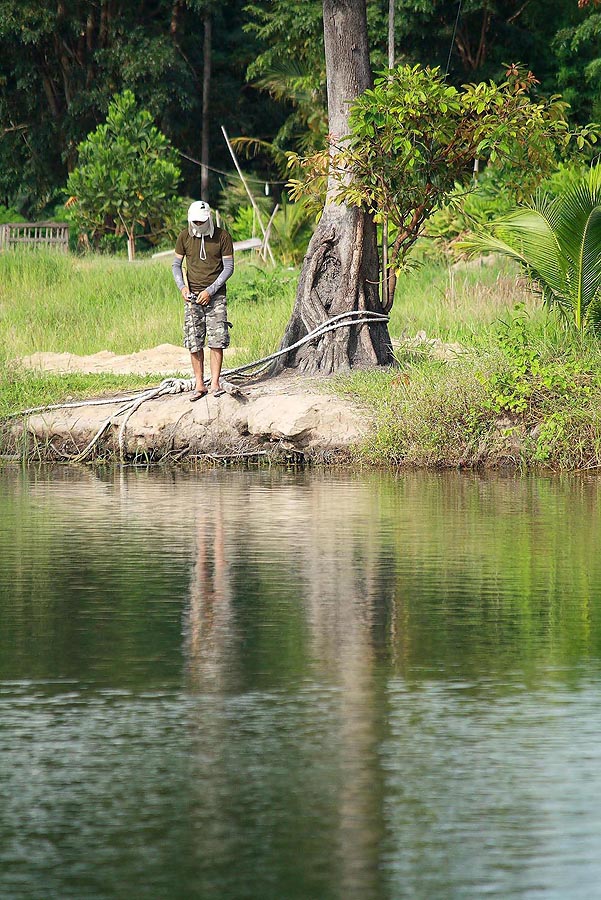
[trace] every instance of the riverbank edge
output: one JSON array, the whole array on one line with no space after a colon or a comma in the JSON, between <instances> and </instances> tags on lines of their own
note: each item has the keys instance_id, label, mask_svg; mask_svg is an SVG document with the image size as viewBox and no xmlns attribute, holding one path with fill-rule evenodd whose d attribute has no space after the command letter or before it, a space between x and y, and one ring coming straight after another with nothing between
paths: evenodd
<instances>
[{"instance_id":1,"label":"riverbank edge","mask_svg":"<svg viewBox=\"0 0 601 900\"><path fill-rule=\"evenodd\" d=\"M169 391L159 396L138 396L140 401L110 396L35 410L4 422L0 443L5 458L50 462L65 461L179 462L186 459L265 461L271 464L282 462L324 464L350 460L363 439L374 426L373 417L363 405L324 390L319 379L307 379L289 374L238 388L230 384L218 397L210 393L192 404L188 379L183 390Z\"/></svg>"},{"instance_id":2,"label":"riverbank edge","mask_svg":"<svg viewBox=\"0 0 601 900\"><path fill-rule=\"evenodd\" d=\"M384 410L348 394L348 378L320 379L289 375L252 385L217 398L210 395L197 403L190 403L190 393L149 399L128 415L107 396L105 405L50 409L3 421L0 432L0 460L42 463L71 462L178 465L190 463L337 467L348 469L501 470L517 472L571 472L601 470L601 430L596 422L588 423L590 446L577 456L574 466L559 465L552 453L541 453L541 437L545 440L545 421L526 421L523 416L497 415L490 410L475 423L460 410L452 407L461 397L457 390L452 400L439 391L438 402L446 409L447 421L425 404L422 417L414 415L410 423L397 415L392 399ZM582 439L575 433L572 442Z\"/></svg>"}]
</instances>

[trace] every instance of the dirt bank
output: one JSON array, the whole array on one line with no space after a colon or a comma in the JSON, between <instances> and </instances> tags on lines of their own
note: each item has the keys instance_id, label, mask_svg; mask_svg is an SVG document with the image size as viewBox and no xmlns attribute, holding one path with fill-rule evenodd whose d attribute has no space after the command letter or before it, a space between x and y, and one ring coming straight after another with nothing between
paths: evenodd
<instances>
[{"instance_id":1,"label":"dirt bank","mask_svg":"<svg viewBox=\"0 0 601 900\"><path fill-rule=\"evenodd\" d=\"M293 453L309 460L326 460L347 454L366 435L372 423L368 410L328 391L327 380L284 374L277 378L239 386L233 391L214 398L212 394L192 404L189 390L147 400L132 412L127 404L113 402L44 411L32 414L11 426L11 445L16 450L26 440L30 451L45 459L63 459L80 454L102 428L102 434L86 458L122 456L127 459L146 459L153 460L210 454L219 457L263 455L275 458ZM37 354L27 360L28 366L57 371L156 373L158 386L164 376L190 377L189 354L170 344L124 357L103 352L90 357L76 357L70 354Z\"/></svg>"}]
</instances>

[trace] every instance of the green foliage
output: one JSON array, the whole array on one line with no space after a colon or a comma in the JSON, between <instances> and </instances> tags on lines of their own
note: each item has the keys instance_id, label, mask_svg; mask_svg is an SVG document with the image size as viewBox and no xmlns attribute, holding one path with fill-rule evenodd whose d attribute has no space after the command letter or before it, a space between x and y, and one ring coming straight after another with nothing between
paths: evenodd
<instances>
[{"instance_id":1,"label":"green foliage","mask_svg":"<svg viewBox=\"0 0 601 900\"><path fill-rule=\"evenodd\" d=\"M527 4L506 0L463 0L460 11L457 4L445 0L395 0L396 12L396 41L400 51L407 59L425 64L449 65L449 80L457 86L470 80L492 78L497 80L505 68L505 60L523 59L539 79L545 78L544 88L551 92L557 89L552 72L553 57L549 52L549 44L558 28L572 19L570 5L577 15L576 3L567 3L563 0L531 0Z\"/></svg>"},{"instance_id":2,"label":"green foliage","mask_svg":"<svg viewBox=\"0 0 601 900\"><path fill-rule=\"evenodd\" d=\"M515 195L502 180L497 167L488 166L472 187L457 183L447 202L433 213L426 225L425 232L428 236L448 242L453 240L477 226L481 226L509 212L515 203Z\"/></svg>"},{"instance_id":3,"label":"green foliage","mask_svg":"<svg viewBox=\"0 0 601 900\"><path fill-rule=\"evenodd\" d=\"M600 328L601 324L601 164L590 169L586 177L579 179L560 196L555 199L548 194L539 194L531 204L519 208L458 245L472 253L496 252L514 259L522 266L547 305L557 310L580 331L588 327Z\"/></svg>"},{"instance_id":4,"label":"green foliage","mask_svg":"<svg viewBox=\"0 0 601 900\"><path fill-rule=\"evenodd\" d=\"M298 147L302 153L309 153L321 147L327 133L327 104L323 64L317 69L313 66L303 65L297 60L286 59L272 63L255 82L257 88L268 92L275 100L286 102L294 107L294 112L290 114L275 136L270 153L277 160L282 147Z\"/></svg>"},{"instance_id":5,"label":"green foliage","mask_svg":"<svg viewBox=\"0 0 601 900\"><path fill-rule=\"evenodd\" d=\"M0 418L20 410L57 403L66 402L76 396L80 398L94 397L114 391L141 389L150 385L156 386L156 376L96 374L90 375L78 373L61 374L28 370L7 361L0 372ZM0 448L4 442L0 430Z\"/></svg>"},{"instance_id":6,"label":"green foliage","mask_svg":"<svg viewBox=\"0 0 601 900\"><path fill-rule=\"evenodd\" d=\"M249 207L249 198L246 188L239 177L232 175L227 178L219 198L219 210L229 231L234 227L233 222L237 216L239 211ZM247 179L247 183L255 204L259 210L264 222L268 219L273 207L273 198L264 194L264 182L258 182L255 178ZM243 237L252 237L252 230Z\"/></svg>"},{"instance_id":7,"label":"green foliage","mask_svg":"<svg viewBox=\"0 0 601 900\"><path fill-rule=\"evenodd\" d=\"M326 99L321 0L228 0L224 4L206 0L140 0L134 3L1 0L0 15L0 199L31 219L46 216L46 207L54 202L75 162L77 145L104 119L112 96L128 88L179 150L196 160L199 155L199 123L202 101L204 11L211 10L213 36L210 139L211 165L222 170L231 163L218 126L224 123L230 135L260 135L263 144L307 154L325 120ZM456 31L457 3L446 0L395 0L397 61L446 68L449 61L448 83L459 86L467 81L502 78L503 61L522 60L540 81L543 94L561 91L572 106L570 115L582 124L599 116L598 7L579 8L577 0L463 0ZM373 70L381 69L386 59L388 2L367 0L369 38ZM188 161L182 163L185 193L197 195L199 167ZM253 166L255 170L271 172L271 157ZM219 179L211 172L212 199ZM246 72L253 88L244 83Z\"/></svg>"},{"instance_id":8,"label":"green foliage","mask_svg":"<svg viewBox=\"0 0 601 900\"><path fill-rule=\"evenodd\" d=\"M133 90L153 116L162 118L167 125L171 106L188 112L196 102L196 85L176 45L177 33L170 34L169 27L173 4L143 0L139 4L81 3L57 3L52 0L3 0L0 10L0 122L9 129L5 135L0 128L0 196L7 196L31 217L39 217L41 211L65 182L67 173L73 164L77 145L105 116L112 95L126 88ZM194 29L196 19L189 15L189 28Z\"/></svg>"},{"instance_id":9,"label":"green foliage","mask_svg":"<svg viewBox=\"0 0 601 900\"><path fill-rule=\"evenodd\" d=\"M271 241L273 252L280 263L286 266L300 265L305 255L307 247L313 231L314 219L310 205L300 200L294 203L289 202L283 194L281 201L280 208L276 214L272 224Z\"/></svg>"},{"instance_id":10,"label":"green foliage","mask_svg":"<svg viewBox=\"0 0 601 900\"><path fill-rule=\"evenodd\" d=\"M325 65L323 57L323 31L322 16L323 12L321 0L298 0L293 5L287 0L262 0L261 3L253 2L248 3L245 8L248 18L243 30L258 36L264 48L249 65L248 76L251 80L259 77L277 66L282 57L292 57L301 64L306 64L314 70L319 69L325 81Z\"/></svg>"},{"instance_id":11,"label":"green foliage","mask_svg":"<svg viewBox=\"0 0 601 900\"><path fill-rule=\"evenodd\" d=\"M518 191L513 183L508 183L505 169L493 164L487 166L471 188L461 184L457 184L447 203L435 212L426 224L425 232L427 236L450 242L461 236L465 237L469 231L492 222L509 213L517 203L532 199L524 190L524 186L520 185ZM574 186L588 171L587 165L580 160L572 160L568 162L561 162L553 172L541 181L539 189L554 197L562 196L569 188Z\"/></svg>"},{"instance_id":12,"label":"green foliage","mask_svg":"<svg viewBox=\"0 0 601 900\"><path fill-rule=\"evenodd\" d=\"M137 225L157 233L162 229L169 215L180 176L176 155L169 145L169 140L154 126L151 113L137 109L134 94L126 90L122 95L116 95L109 107L106 124L100 126L78 147L79 163L68 179L67 189L73 196L72 215L81 229L96 235L107 231L117 234L125 232L132 244Z\"/></svg>"},{"instance_id":13,"label":"green foliage","mask_svg":"<svg viewBox=\"0 0 601 900\"><path fill-rule=\"evenodd\" d=\"M531 75L523 76L518 67L512 67L501 86L491 82L467 85L460 91L447 83L439 70L423 69L418 66L400 66L377 79L374 89L365 91L352 105L350 117L351 134L346 145L336 149L331 164L326 151L305 161L309 184L321 192L327 175L337 181L336 201L359 207L372 214L376 222L388 222L397 229L389 267L399 269L430 215L456 190L457 183L466 183L470 176L472 160L477 157L494 162L498 160L513 167L517 178L535 183L555 165L557 148L566 148L574 139L579 145L598 140L593 127L571 133L565 118L565 105L558 97L536 103L527 96L534 80ZM307 194L307 184L295 181L293 197Z\"/></svg>"},{"instance_id":14,"label":"green foliage","mask_svg":"<svg viewBox=\"0 0 601 900\"><path fill-rule=\"evenodd\" d=\"M278 298L284 298L291 306L294 296L294 290L296 278L296 273L279 268L267 269L248 263L243 267L243 276L237 282L233 288L230 299L231 303L236 306L249 304L253 305L262 304L269 300L274 300Z\"/></svg>"},{"instance_id":15,"label":"green foliage","mask_svg":"<svg viewBox=\"0 0 601 900\"><path fill-rule=\"evenodd\" d=\"M601 11L592 5L587 9L582 8L585 4L579 4L581 11L577 18L559 29L551 45L558 62L557 82L558 86L581 120L594 119L601 120L601 27Z\"/></svg>"},{"instance_id":16,"label":"green foliage","mask_svg":"<svg viewBox=\"0 0 601 900\"><path fill-rule=\"evenodd\" d=\"M19 214L13 207L7 207L1 204L0 205L0 224L17 223L26 221L24 217Z\"/></svg>"},{"instance_id":17,"label":"green foliage","mask_svg":"<svg viewBox=\"0 0 601 900\"><path fill-rule=\"evenodd\" d=\"M506 322L500 322L499 344L506 363L505 367L484 378L483 382L489 391L489 399L486 405L496 413L532 414L536 407L548 406L563 398L578 399L590 395L592 374L572 352L563 356L559 355L546 360L534 343L523 308L517 307L517 312Z\"/></svg>"},{"instance_id":18,"label":"green foliage","mask_svg":"<svg viewBox=\"0 0 601 900\"><path fill-rule=\"evenodd\" d=\"M256 220L256 215L251 205L239 206L234 219L228 225L228 229L234 241L242 241L257 235L258 228L258 224Z\"/></svg>"}]
</instances>

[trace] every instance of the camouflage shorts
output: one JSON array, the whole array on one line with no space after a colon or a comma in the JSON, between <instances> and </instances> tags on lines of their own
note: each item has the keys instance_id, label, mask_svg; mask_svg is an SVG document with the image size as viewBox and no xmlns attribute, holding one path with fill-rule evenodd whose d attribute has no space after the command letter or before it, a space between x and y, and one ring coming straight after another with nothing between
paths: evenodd
<instances>
[{"instance_id":1,"label":"camouflage shorts","mask_svg":"<svg viewBox=\"0 0 601 900\"><path fill-rule=\"evenodd\" d=\"M184 339L184 346L193 353L203 349L206 340L209 348L228 348L230 340L227 317L226 294L218 294L211 298L209 304L204 306L197 303L185 302Z\"/></svg>"}]
</instances>

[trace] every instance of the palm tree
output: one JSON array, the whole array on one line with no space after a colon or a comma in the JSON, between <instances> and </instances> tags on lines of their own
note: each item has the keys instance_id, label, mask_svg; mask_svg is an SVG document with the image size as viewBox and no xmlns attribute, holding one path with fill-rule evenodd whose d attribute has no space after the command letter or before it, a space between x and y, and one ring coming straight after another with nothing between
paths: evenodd
<instances>
[{"instance_id":1,"label":"palm tree","mask_svg":"<svg viewBox=\"0 0 601 900\"><path fill-rule=\"evenodd\" d=\"M522 266L547 305L556 309L580 331L588 327L601 328L601 163L591 168L584 177L560 196L555 198L543 193L536 196L530 204L519 207L511 213L489 224L459 245L473 255L479 252L495 252L514 259Z\"/></svg>"}]
</instances>

